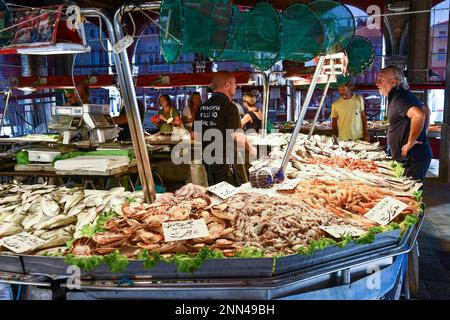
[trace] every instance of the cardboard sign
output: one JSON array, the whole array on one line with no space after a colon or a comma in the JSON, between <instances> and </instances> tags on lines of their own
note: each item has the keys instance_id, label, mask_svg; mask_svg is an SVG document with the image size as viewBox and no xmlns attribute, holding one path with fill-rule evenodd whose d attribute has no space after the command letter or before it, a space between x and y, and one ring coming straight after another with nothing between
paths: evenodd
<instances>
[{"instance_id":1,"label":"cardboard sign","mask_svg":"<svg viewBox=\"0 0 450 320\"><path fill-rule=\"evenodd\" d=\"M16 253L23 253L29 251L42 245L47 242L39 238L26 232L22 232L22 233L7 237L3 238L0 242L0 246L3 246L12 251Z\"/></svg>"},{"instance_id":2,"label":"cardboard sign","mask_svg":"<svg viewBox=\"0 0 450 320\"><path fill-rule=\"evenodd\" d=\"M365 232L364 230L357 228L353 226L347 226L349 225L345 226L321 226L320 228L335 238L341 238L348 235L355 237L363 235Z\"/></svg>"},{"instance_id":3,"label":"cardboard sign","mask_svg":"<svg viewBox=\"0 0 450 320\"><path fill-rule=\"evenodd\" d=\"M215 194L221 198L226 199L238 193L239 189L230 184L226 182L222 182L215 185L208 187L208 191L209 191Z\"/></svg>"},{"instance_id":4,"label":"cardboard sign","mask_svg":"<svg viewBox=\"0 0 450 320\"><path fill-rule=\"evenodd\" d=\"M376 205L368 212L363 216L383 226L387 225L390 222L402 212L408 205L394 198L387 196Z\"/></svg>"},{"instance_id":5,"label":"cardboard sign","mask_svg":"<svg viewBox=\"0 0 450 320\"><path fill-rule=\"evenodd\" d=\"M171 241L175 241L191 239L205 237L209 236L209 232L206 224L204 219L181 221L163 222L163 229L164 237L166 242Z\"/></svg>"},{"instance_id":6,"label":"cardboard sign","mask_svg":"<svg viewBox=\"0 0 450 320\"><path fill-rule=\"evenodd\" d=\"M295 178L297 179L287 180L286 180L277 187L277 190L292 190L296 188L298 184L301 180L300 178Z\"/></svg>"}]
</instances>

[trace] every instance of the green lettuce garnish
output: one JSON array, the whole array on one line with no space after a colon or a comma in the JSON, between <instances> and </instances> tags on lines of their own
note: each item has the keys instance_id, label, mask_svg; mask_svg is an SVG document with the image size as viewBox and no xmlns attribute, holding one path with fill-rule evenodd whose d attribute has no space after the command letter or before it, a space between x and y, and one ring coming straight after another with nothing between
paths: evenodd
<instances>
[{"instance_id":1,"label":"green lettuce garnish","mask_svg":"<svg viewBox=\"0 0 450 320\"><path fill-rule=\"evenodd\" d=\"M307 247L303 246L300 247L297 252L302 255L310 255L316 251L319 250L323 249L329 246L332 246L337 244L335 240L328 238L322 238L318 240L310 240Z\"/></svg>"},{"instance_id":2,"label":"green lettuce garnish","mask_svg":"<svg viewBox=\"0 0 450 320\"><path fill-rule=\"evenodd\" d=\"M423 201L423 190L420 190L413 192L413 194L415 201L419 204L418 213L420 214L424 213L425 208L425 204Z\"/></svg>"},{"instance_id":3,"label":"green lettuce garnish","mask_svg":"<svg viewBox=\"0 0 450 320\"><path fill-rule=\"evenodd\" d=\"M126 201L127 204L132 204L137 203L137 198L134 196L127 198Z\"/></svg>"},{"instance_id":4,"label":"green lettuce garnish","mask_svg":"<svg viewBox=\"0 0 450 320\"><path fill-rule=\"evenodd\" d=\"M95 234L98 232L103 232L107 230L104 227L106 222L118 216L118 214L114 211L108 211L110 212L105 212L100 215L97 220L95 224L96 225L91 224L87 224L83 226L81 231L81 235L84 236L91 238Z\"/></svg>"},{"instance_id":5,"label":"green lettuce garnish","mask_svg":"<svg viewBox=\"0 0 450 320\"><path fill-rule=\"evenodd\" d=\"M260 258L264 257L264 251L258 248L253 247L246 245L241 249L241 250L234 255L234 258Z\"/></svg>"},{"instance_id":6,"label":"green lettuce garnish","mask_svg":"<svg viewBox=\"0 0 450 320\"><path fill-rule=\"evenodd\" d=\"M143 260L144 260L144 267L147 268L151 268L155 267L158 263L163 261L163 259L159 253L158 252L150 254L149 254L147 249L145 249L137 255L138 259Z\"/></svg>"},{"instance_id":7,"label":"green lettuce garnish","mask_svg":"<svg viewBox=\"0 0 450 320\"><path fill-rule=\"evenodd\" d=\"M391 167L393 171L395 177L399 178L403 176L405 170L402 164L398 162L394 161L391 161Z\"/></svg>"},{"instance_id":8,"label":"green lettuce garnish","mask_svg":"<svg viewBox=\"0 0 450 320\"><path fill-rule=\"evenodd\" d=\"M416 215L408 215L400 225L400 228L402 232L402 234L411 227L418 223L419 219Z\"/></svg>"},{"instance_id":9,"label":"green lettuce garnish","mask_svg":"<svg viewBox=\"0 0 450 320\"><path fill-rule=\"evenodd\" d=\"M120 254L119 250L115 250L115 251L109 254L104 257L104 262L108 265L111 272L116 273L124 271L128 267L129 263L129 261L127 257Z\"/></svg>"},{"instance_id":10,"label":"green lettuce garnish","mask_svg":"<svg viewBox=\"0 0 450 320\"><path fill-rule=\"evenodd\" d=\"M205 247L203 247L196 255L182 254L177 254L174 256L165 260L169 263L171 262L176 264L178 271L186 273L192 273L199 269L204 262L208 259L219 259L224 258L223 254L219 251L215 251Z\"/></svg>"},{"instance_id":11,"label":"green lettuce garnish","mask_svg":"<svg viewBox=\"0 0 450 320\"><path fill-rule=\"evenodd\" d=\"M89 271L100 265L104 262L104 257L102 256L93 256L81 257L75 256L72 254L67 254L65 258L65 263L68 265L73 265L77 266L81 269L84 270Z\"/></svg>"}]
</instances>

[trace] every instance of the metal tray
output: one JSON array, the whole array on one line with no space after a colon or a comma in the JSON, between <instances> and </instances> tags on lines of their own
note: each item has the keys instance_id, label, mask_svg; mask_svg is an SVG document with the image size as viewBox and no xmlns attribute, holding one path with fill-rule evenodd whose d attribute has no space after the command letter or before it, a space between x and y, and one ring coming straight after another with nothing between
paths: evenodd
<instances>
[{"instance_id":1,"label":"metal tray","mask_svg":"<svg viewBox=\"0 0 450 320\"><path fill-rule=\"evenodd\" d=\"M284 257L277 258L276 262L274 275L277 275L324 263L343 258L389 246L394 245L399 241L400 234L400 230L395 230L375 235L375 240L373 243L360 245L353 241L343 248L341 248L334 246L327 247L322 250L319 250L310 255L291 255Z\"/></svg>"},{"instance_id":2,"label":"metal tray","mask_svg":"<svg viewBox=\"0 0 450 320\"><path fill-rule=\"evenodd\" d=\"M11 254L0 254L0 271L6 272L19 273L24 273L24 272L21 261L19 256Z\"/></svg>"},{"instance_id":3,"label":"metal tray","mask_svg":"<svg viewBox=\"0 0 450 320\"><path fill-rule=\"evenodd\" d=\"M134 260L130 262L125 272L117 273L112 273L107 265L102 265L90 271L81 271L82 277L88 277L108 279L119 279L128 276L155 278L178 279L182 278L187 279L197 279L213 277L225 278L242 277L272 277L273 259L269 258L259 258L257 259L215 259L207 260L198 270L193 273L189 273L179 272L175 264L160 263L154 267L149 269L144 268L142 260ZM32 274L46 274L50 276L59 275L65 275L70 276L73 272L61 257L48 257L25 255L21 255L24 265L25 273Z\"/></svg>"},{"instance_id":4,"label":"metal tray","mask_svg":"<svg viewBox=\"0 0 450 320\"><path fill-rule=\"evenodd\" d=\"M353 242L342 248L334 246L317 251L310 256L298 255L292 255L278 258L274 267L274 258L231 259L214 259L208 260L194 273L179 272L175 264L160 263L154 267L149 269L144 268L142 260L135 260L131 261L126 271L119 273L111 273L107 265L102 265L90 271L82 271L81 276L96 279L119 279L129 276L139 278L166 279L193 279L224 278L268 278L282 274L295 271L363 253L397 244L400 236L400 230L396 230L381 234L375 236L375 241L371 244L359 245ZM73 272L61 257L49 257L26 255L19 255L23 263L23 272L27 274L39 274L53 276L70 276ZM0 272L4 268L0 264Z\"/></svg>"}]
</instances>

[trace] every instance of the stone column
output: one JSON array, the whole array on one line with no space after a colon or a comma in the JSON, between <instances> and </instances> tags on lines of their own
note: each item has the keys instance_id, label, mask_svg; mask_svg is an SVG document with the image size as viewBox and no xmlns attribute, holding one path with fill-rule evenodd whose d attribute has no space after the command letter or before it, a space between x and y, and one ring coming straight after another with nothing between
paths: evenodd
<instances>
[{"instance_id":1,"label":"stone column","mask_svg":"<svg viewBox=\"0 0 450 320\"><path fill-rule=\"evenodd\" d=\"M446 79L447 79L446 83L444 109L444 113L442 126L441 133L440 156L440 169L439 176L440 180L450 184L450 177L449 173L450 167L450 112L449 107L450 109L450 59L447 53ZM447 52L450 52L450 41L447 41ZM449 14L449 20L450 18L450 12Z\"/></svg>"}]
</instances>

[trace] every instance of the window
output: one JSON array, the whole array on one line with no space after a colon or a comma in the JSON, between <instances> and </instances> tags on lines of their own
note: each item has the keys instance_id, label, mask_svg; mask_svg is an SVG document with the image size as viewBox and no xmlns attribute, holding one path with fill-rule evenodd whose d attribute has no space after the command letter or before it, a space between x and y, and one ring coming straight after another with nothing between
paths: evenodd
<instances>
[{"instance_id":1,"label":"window","mask_svg":"<svg viewBox=\"0 0 450 320\"><path fill-rule=\"evenodd\" d=\"M450 6L450 0L445 0L432 8L430 15L430 23L429 64L430 68L433 72L433 77L441 80L445 80L446 72L447 48L448 36L448 10Z\"/></svg>"},{"instance_id":2,"label":"window","mask_svg":"<svg viewBox=\"0 0 450 320\"><path fill-rule=\"evenodd\" d=\"M373 67L368 70L361 76L355 78L355 83L376 83L377 76L383 65L383 54L385 46L384 41L384 37L381 31L377 29L369 29L367 26L367 21L369 17L367 13L359 8L350 5L346 5L351 11L355 19L356 30L355 34L366 38L370 40L374 48L375 54L375 58L373 63Z\"/></svg>"}]
</instances>

